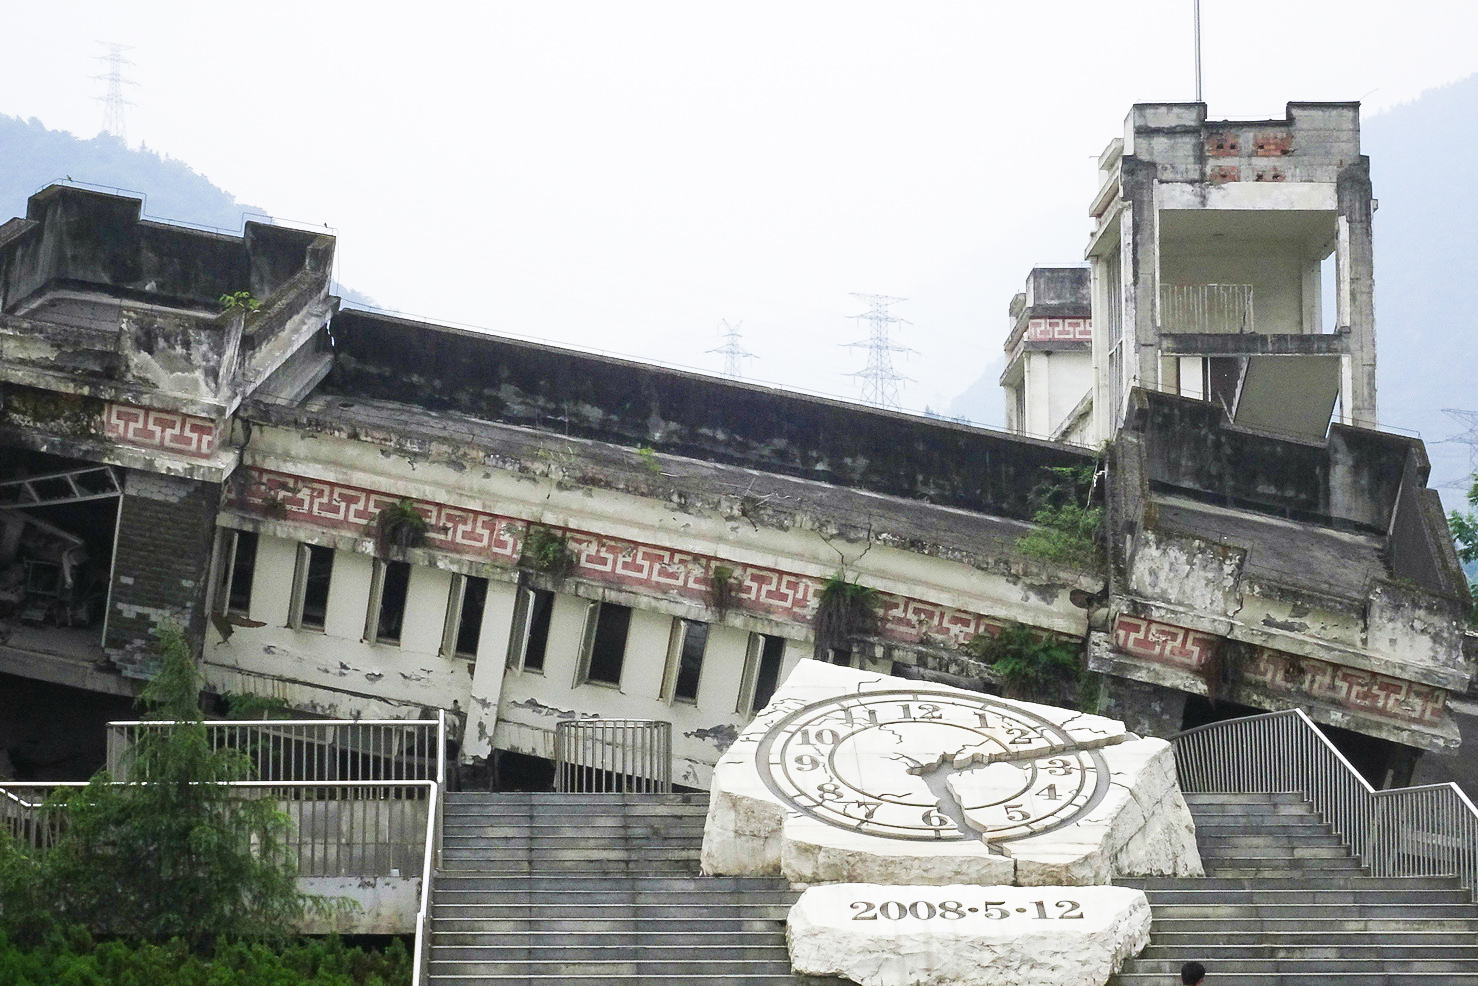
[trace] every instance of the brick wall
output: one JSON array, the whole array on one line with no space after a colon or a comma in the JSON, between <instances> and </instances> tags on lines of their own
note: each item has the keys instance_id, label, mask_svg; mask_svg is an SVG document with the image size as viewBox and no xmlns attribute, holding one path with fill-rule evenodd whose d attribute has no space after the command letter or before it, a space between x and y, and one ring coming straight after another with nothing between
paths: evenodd
<instances>
[{"instance_id":1,"label":"brick wall","mask_svg":"<svg viewBox=\"0 0 1478 986\"><path fill-rule=\"evenodd\" d=\"M219 485L132 471L127 474L114 563L105 652L129 676L146 677L151 673L155 630L162 620L172 616L186 626L186 637L197 647L204 633L204 602L215 517L219 500Z\"/></svg>"}]
</instances>

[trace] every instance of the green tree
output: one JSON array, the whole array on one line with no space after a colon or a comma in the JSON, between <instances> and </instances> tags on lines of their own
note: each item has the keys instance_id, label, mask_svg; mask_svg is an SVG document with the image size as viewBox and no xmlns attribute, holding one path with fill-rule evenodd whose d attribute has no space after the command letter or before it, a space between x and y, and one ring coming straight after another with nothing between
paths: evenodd
<instances>
[{"instance_id":1,"label":"green tree","mask_svg":"<svg viewBox=\"0 0 1478 986\"><path fill-rule=\"evenodd\" d=\"M48 923L28 911L39 898L56 927L79 924L95 933L161 941L179 936L197 951L207 951L221 938L281 939L297 927L307 908L323 909L327 902L298 891L295 858L290 845L291 822L268 793L229 786L229 782L249 779L253 768L246 756L230 750L212 750L198 702L200 680L178 625L168 624L160 631L160 669L141 696L145 720L171 720L173 726L144 728L129 754L123 781L101 771L86 787L49 802L47 811L62 816L62 834L51 849L34 854L9 846L0 862L0 918L18 940L34 939ZM16 886L29 877L35 889Z\"/></svg>"},{"instance_id":2,"label":"green tree","mask_svg":"<svg viewBox=\"0 0 1478 986\"><path fill-rule=\"evenodd\" d=\"M1460 560L1465 564L1478 562L1478 475L1471 477L1471 482L1467 497L1469 506L1476 509L1467 512L1451 511L1448 518L1450 528ZM1470 578L1469 583L1470 592L1475 598L1467 618L1471 624L1478 625L1478 582Z\"/></svg>"}]
</instances>

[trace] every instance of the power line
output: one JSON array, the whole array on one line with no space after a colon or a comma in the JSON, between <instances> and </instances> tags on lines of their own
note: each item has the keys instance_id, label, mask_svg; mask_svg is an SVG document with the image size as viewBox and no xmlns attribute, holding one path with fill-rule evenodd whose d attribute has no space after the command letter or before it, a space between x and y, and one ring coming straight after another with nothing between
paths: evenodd
<instances>
[{"instance_id":1,"label":"power line","mask_svg":"<svg viewBox=\"0 0 1478 986\"><path fill-rule=\"evenodd\" d=\"M720 323L719 335L726 340L724 344L706 352L722 354L725 358L723 374L732 379L742 379L742 359L757 358L739 345L741 321L732 326L724 319Z\"/></svg>"},{"instance_id":2,"label":"power line","mask_svg":"<svg viewBox=\"0 0 1478 986\"><path fill-rule=\"evenodd\" d=\"M1478 473L1478 411L1450 408L1444 408L1442 412L1466 427L1465 431L1447 438L1438 440L1437 444L1452 443L1468 445L1469 454L1469 476ZM1443 487L1466 489L1470 486L1469 478L1443 483Z\"/></svg>"},{"instance_id":3,"label":"power line","mask_svg":"<svg viewBox=\"0 0 1478 986\"><path fill-rule=\"evenodd\" d=\"M95 42L104 46L109 52L105 55L100 55L95 58L107 62L108 70L103 74L92 76L94 80L104 81L109 84L105 96L93 97L105 103L103 131L126 141L125 106L135 105L123 96L123 85L137 85L137 82L123 77L123 66L133 66L133 62L123 57L123 53L133 47L114 42Z\"/></svg>"},{"instance_id":4,"label":"power line","mask_svg":"<svg viewBox=\"0 0 1478 986\"><path fill-rule=\"evenodd\" d=\"M888 312L889 306L908 300L889 296L851 293L870 307L866 312L852 317L860 322L865 321L869 327L868 339L842 344L850 348L865 348L867 352L867 363L864 369L847 375L861 379L861 400L882 408L901 409L898 393L900 382L913 382L894 369L892 357L893 353L907 353L915 350L891 342L889 335L892 324L913 324Z\"/></svg>"}]
</instances>

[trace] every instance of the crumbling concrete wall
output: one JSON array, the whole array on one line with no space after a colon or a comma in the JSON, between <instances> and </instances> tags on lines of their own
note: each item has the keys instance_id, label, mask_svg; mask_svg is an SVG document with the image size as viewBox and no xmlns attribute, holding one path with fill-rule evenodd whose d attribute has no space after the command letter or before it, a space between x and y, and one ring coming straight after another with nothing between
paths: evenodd
<instances>
[{"instance_id":1,"label":"crumbling concrete wall","mask_svg":"<svg viewBox=\"0 0 1478 986\"><path fill-rule=\"evenodd\" d=\"M157 630L165 620L177 620L197 649L205 631L204 601L219 493L217 485L134 471L127 472L118 529L104 651L127 675L146 677L152 673Z\"/></svg>"}]
</instances>

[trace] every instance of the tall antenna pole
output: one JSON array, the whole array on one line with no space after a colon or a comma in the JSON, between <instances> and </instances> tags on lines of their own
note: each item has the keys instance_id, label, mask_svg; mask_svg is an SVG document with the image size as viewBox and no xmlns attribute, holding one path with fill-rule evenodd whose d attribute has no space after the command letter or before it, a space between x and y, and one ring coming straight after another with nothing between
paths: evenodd
<instances>
[{"instance_id":1,"label":"tall antenna pole","mask_svg":"<svg viewBox=\"0 0 1478 986\"><path fill-rule=\"evenodd\" d=\"M1202 93L1201 37L1200 6L1200 0L1193 0L1194 34L1195 69L1195 102L1203 102Z\"/></svg>"},{"instance_id":2,"label":"tall antenna pole","mask_svg":"<svg viewBox=\"0 0 1478 986\"><path fill-rule=\"evenodd\" d=\"M725 357L723 374L732 379L742 379L741 359L755 358L754 354L743 349L739 343L741 322L732 326L724 319L720 323L719 335L727 341L722 345L706 352L711 353L719 353Z\"/></svg>"},{"instance_id":3,"label":"tall antenna pole","mask_svg":"<svg viewBox=\"0 0 1478 986\"><path fill-rule=\"evenodd\" d=\"M123 85L137 85L134 81L123 77L123 66L135 64L123 57L123 52L133 48L117 43L99 41L109 52L96 58L107 62L108 70L104 73L91 78L107 82L108 88L105 96L95 97L105 103L103 131L126 141L125 106L135 105L123 97Z\"/></svg>"},{"instance_id":4,"label":"tall antenna pole","mask_svg":"<svg viewBox=\"0 0 1478 986\"><path fill-rule=\"evenodd\" d=\"M889 305L908 300L888 296L853 293L853 297L860 299L869 306L867 311L852 318L869 323L869 337L865 340L842 344L851 348L865 348L868 354L866 368L848 375L861 379L862 400L880 407L899 409L898 384L910 379L894 371L891 355L896 352L906 353L914 351L890 341L889 332L892 324L913 324L888 312Z\"/></svg>"}]
</instances>

